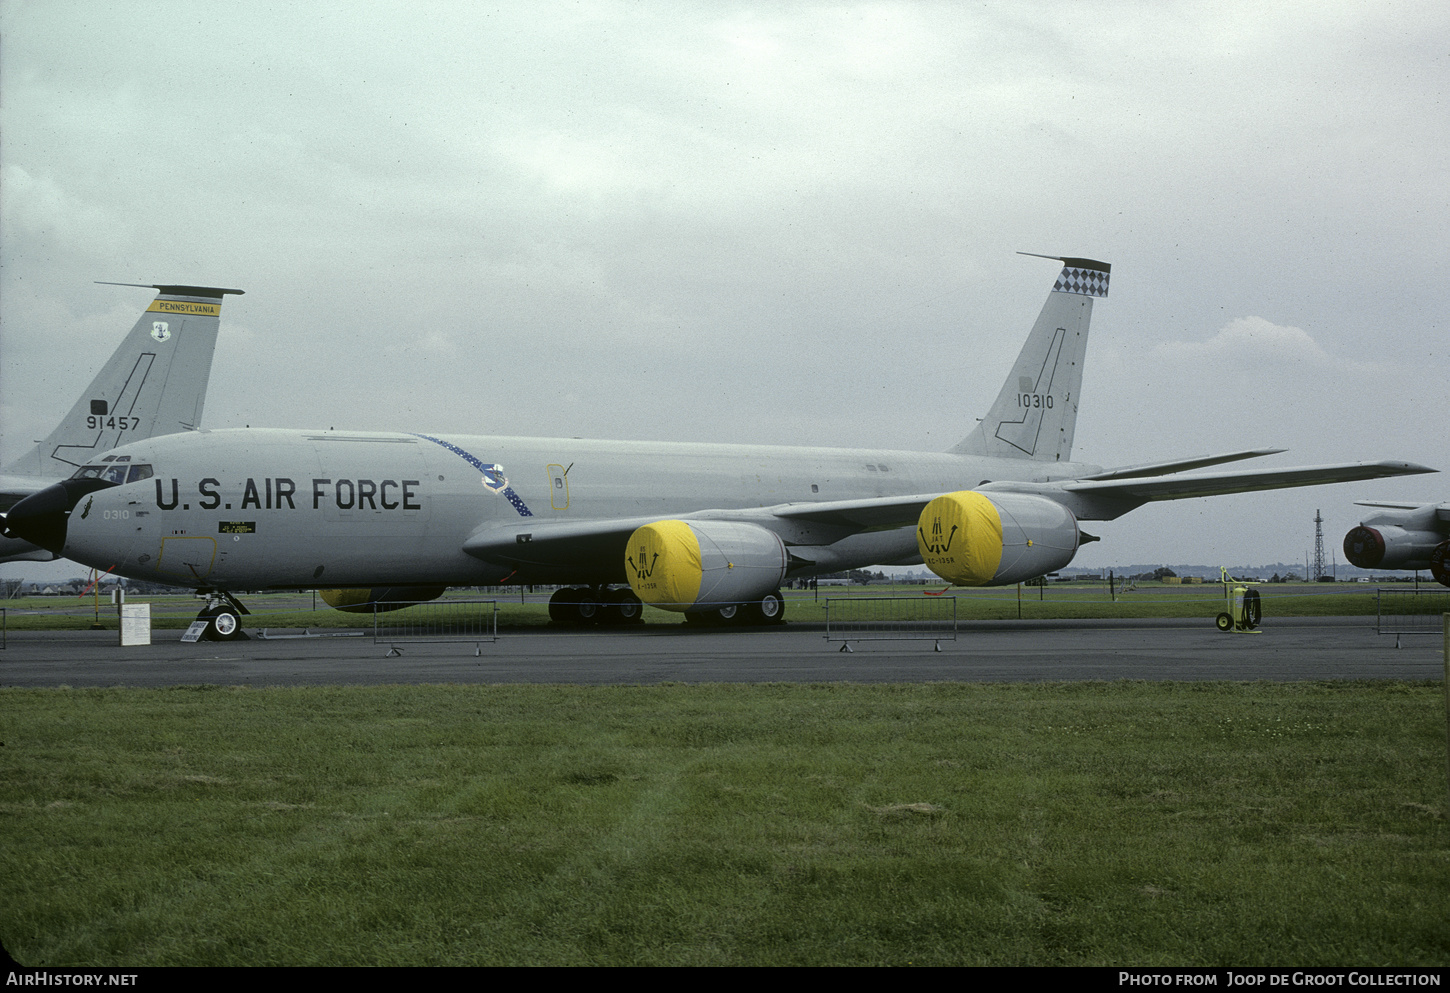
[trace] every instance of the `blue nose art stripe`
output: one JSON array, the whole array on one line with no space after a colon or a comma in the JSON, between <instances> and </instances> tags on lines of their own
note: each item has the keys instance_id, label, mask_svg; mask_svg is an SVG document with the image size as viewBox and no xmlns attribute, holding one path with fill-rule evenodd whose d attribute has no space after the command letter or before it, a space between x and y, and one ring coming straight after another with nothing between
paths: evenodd
<instances>
[{"instance_id":1,"label":"blue nose art stripe","mask_svg":"<svg viewBox=\"0 0 1450 993\"><path fill-rule=\"evenodd\" d=\"M457 455L478 470L482 476L487 477L488 473L483 462L471 454L455 445L438 438L421 434L415 434L415 436L434 443ZM534 516L510 485L503 490L502 494L514 507L521 517Z\"/></svg>"}]
</instances>

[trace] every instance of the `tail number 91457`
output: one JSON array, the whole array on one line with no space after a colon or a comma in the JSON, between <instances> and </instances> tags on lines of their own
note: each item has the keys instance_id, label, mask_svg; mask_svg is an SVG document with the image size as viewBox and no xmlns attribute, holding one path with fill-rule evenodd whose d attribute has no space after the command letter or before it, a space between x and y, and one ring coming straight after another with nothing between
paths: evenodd
<instances>
[{"instance_id":1,"label":"tail number 91457","mask_svg":"<svg viewBox=\"0 0 1450 993\"><path fill-rule=\"evenodd\" d=\"M140 427L141 421L140 417L118 416L106 416L88 415L86 421L86 427L91 428L129 430L134 430Z\"/></svg>"}]
</instances>

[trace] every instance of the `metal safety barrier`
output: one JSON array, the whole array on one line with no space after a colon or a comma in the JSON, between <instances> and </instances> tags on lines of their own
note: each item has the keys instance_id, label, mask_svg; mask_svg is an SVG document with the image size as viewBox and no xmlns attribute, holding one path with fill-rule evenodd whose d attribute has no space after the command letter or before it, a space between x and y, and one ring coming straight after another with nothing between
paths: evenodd
<instances>
[{"instance_id":1,"label":"metal safety barrier","mask_svg":"<svg viewBox=\"0 0 1450 993\"><path fill-rule=\"evenodd\" d=\"M498 608L496 600L447 600L414 605L400 610L381 610L374 606L374 644L390 644L389 657L401 654L397 646L401 644L475 643L475 656L481 643L497 641L497 620Z\"/></svg>"},{"instance_id":2,"label":"metal safety barrier","mask_svg":"<svg viewBox=\"0 0 1450 993\"><path fill-rule=\"evenodd\" d=\"M948 596L920 596L916 597L827 597L826 602L826 641L842 643L839 651L850 652L850 642L882 641L933 640L938 652L942 641L955 641L957 636L956 597Z\"/></svg>"},{"instance_id":3,"label":"metal safety barrier","mask_svg":"<svg viewBox=\"0 0 1450 993\"><path fill-rule=\"evenodd\" d=\"M1406 635L1411 634L1440 634L1442 630L1442 615L1450 611L1450 590L1392 590L1378 589L1376 597L1377 609L1376 629L1378 634Z\"/></svg>"}]
</instances>

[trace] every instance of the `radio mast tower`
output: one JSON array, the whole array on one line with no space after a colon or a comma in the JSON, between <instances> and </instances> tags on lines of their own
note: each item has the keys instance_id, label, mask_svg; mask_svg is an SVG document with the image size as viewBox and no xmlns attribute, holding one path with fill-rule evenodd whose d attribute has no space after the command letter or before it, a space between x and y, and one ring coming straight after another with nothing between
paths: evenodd
<instances>
[{"instance_id":1,"label":"radio mast tower","mask_svg":"<svg viewBox=\"0 0 1450 993\"><path fill-rule=\"evenodd\" d=\"M1320 510L1316 509L1315 526L1315 537L1313 571L1311 581L1318 582L1321 576L1326 575L1322 526L1323 520Z\"/></svg>"}]
</instances>

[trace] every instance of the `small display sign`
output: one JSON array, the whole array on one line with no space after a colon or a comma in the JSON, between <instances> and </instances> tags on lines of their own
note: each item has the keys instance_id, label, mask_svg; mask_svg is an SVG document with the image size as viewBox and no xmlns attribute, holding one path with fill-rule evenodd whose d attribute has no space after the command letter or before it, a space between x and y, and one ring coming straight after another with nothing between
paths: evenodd
<instances>
[{"instance_id":1,"label":"small display sign","mask_svg":"<svg viewBox=\"0 0 1450 993\"><path fill-rule=\"evenodd\" d=\"M120 646L145 646L151 644L150 603L120 604Z\"/></svg>"},{"instance_id":2,"label":"small display sign","mask_svg":"<svg viewBox=\"0 0 1450 993\"><path fill-rule=\"evenodd\" d=\"M219 533L226 534L250 534L255 533L256 529L255 522L249 521L244 522L230 521L221 521L219 524Z\"/></svg>"}]
</instances>

